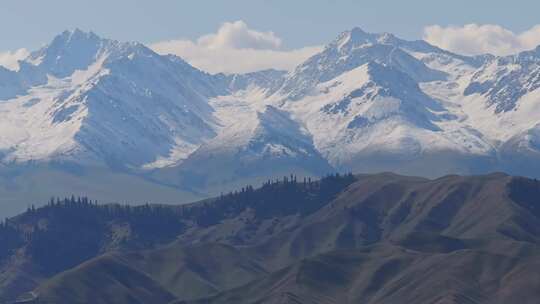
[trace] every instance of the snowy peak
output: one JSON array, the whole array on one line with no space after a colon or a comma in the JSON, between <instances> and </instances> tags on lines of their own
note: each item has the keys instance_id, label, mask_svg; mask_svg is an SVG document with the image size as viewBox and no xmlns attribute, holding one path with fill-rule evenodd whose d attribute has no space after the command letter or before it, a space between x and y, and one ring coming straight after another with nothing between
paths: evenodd
<instances>
[{"instance_id":1,"label":"snowy peak","mask_svg":"<svg viewBox=\"0 0 540 304\"><path fill-rule=\"evenodd\" d=\"M410 44L414 45L420 43L420 41L416 42L409 42L398 38L390 33L368 33L358 27L356 27L351 30L343 32L331 43L327 47L331 48L336 47L341 53L347 53L354 49L376 44L390 45L396 47L401 47ZM424 42L426 46L431 46L430 50L436 48Z\"/></svg>"},{"instance_id":2,"label":"snowy peak","mask_svg":"<svg viewBox=\"0 0 540 304\"><path fill-rule=\"evenodd\" d=\"M365 32L360 28L356 27L351 30L343 32L331 43L326 48L336 48L341 51L344 52L350 51L353 47L358 47L367 44L372 44L377 42L378 35Z\"/></svg>"},{"instance_id":3,"label":"snowy peak","mask_svg":"<svg viewBox=\"0 0 540 304\"><path fill-rule=\"evenodd\" d=\"M410 41L401 39L390 33L367 33L359 28L355 28L351 30L344 32L334 41L327 48L336 48L344 57L358 49L365 49L371 47L383 45L394 52L397 49L415 58L433 71L427 73L428 77L422 76L426 69L417 64L408 68L402 68L403 71L408 72L416 81L423 82L437 80L441 80L448 76L441 73L443 72L455 78L459 78L460 74L479 68L480 66L493 57L488 55L480 56L464 56L447 51L434 46L423 40L418 40ZM397 57L405 57L403 54L393 53ZM379 59L379 63L384 62Z\"/></svg>"},{"instance_id":4,"label":"snowy peak","mask_svg":"<svg viewBox=\"0 0 540 304\"><path fill-rule=\"evenodd\" d=\"M63 78L71 75L75 70L85 70L93 63L104 53L116 43L112 40L102 39L91 32L86 33L78 30L66 31L55 37L50 44L37 51L32 53L26 60L28 62L39 67L52 75L59 78Z\"/></svg>"},{"instance_id":5,"label":"snowy peak","mask_svg":"<svg viewBox=\"0 0 540 304\"><path fill-rule=\"evenodd\" d=\"M397 38L389 34L369 34L357 28L350 31L342 33L337 39L325 47L323 51L315 55L297 67L285 82L281 93L287 95L293 99L297 99L310 93L316 84L325 82L365 64L372 62L395 68L405 73L418 82L425 82L446 79L447 73L432 69L400 47Z\"/></svg>"},{"instance_id":6,"label":"snowy peak","mask_svg":"<svg viewBox=\"0 0 540 304\"><path fill-rule=\"evenodd\" d=\"M336 46L341 52L346 53L354 49L376 44L380 44L392 46L408 52L423 53L425 54L430 53L442 53L452 55L463 59L471 57L462 56L448 52L430 44L423 40L408 41L408 40L401 39L390 33L368 33L357 27L349 31L346 31L340 34L337 39L327 46L331 48Z\"/></svg>"},{"instance_id":7,"label":"snowy peak","mask_svg":"<svg viewBox=\"0 0 540 304\"><path fill-rule=\"evenodd\" d=\"M215 121L212 108L208 104L209 97L228 92L222 81L192 67L180 58L173 56L161 56L139 43L124 43L99 37L93 33L76 30L65 32L55 37L50 44L35 52L24 62L18 72L0 71L0 99L6 102L0 103L0 119L9 127L15 124L23 130L0 137L0 151L8 151L3 155L4 161L63 160L130 168L159 167L179 162L196 149L206 140L215 136Z\"/></svg>"},{"instance_id":8,"label":"snowy peak","mask_svg":"<svg viewBox=\"0 0 540 304\"><path fill-rule=\"evenodd\" d=\"M97 62L101 62L102 64L111 63L117 60L132 60L136 57L162 57L140 43L132 42L119 42L114 40L102 38L92 32L85 32L78 29L70 31L66 31L54 38L51 43L37 51L32 53L25 61L28 70L30 65L36 67L38 71L55 77L60 79L68 77L77 71L84 71L88 69Z\"/></svg>"}]
</instances>

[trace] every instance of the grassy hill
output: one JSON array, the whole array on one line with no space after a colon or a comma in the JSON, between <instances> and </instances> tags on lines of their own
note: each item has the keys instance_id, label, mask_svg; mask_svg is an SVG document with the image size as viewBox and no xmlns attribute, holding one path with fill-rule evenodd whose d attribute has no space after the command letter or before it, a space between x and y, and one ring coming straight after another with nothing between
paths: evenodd
<instances>
[{"instance_id":1,"label":"grassy hill","mask_svg":"<svg viewBox=\"0 0 540 304\"><path fill-rule=\"evenodd\" d=\"M385 173L372 175L327 176L320 181L296 180L294 176L266 183L258 190L249 186L216 198L180 207L156 206L127 207L115 205L101 206L77 199L51 203L45 208L32 209L3 225L0 234L13 249L3 251L5 269L18 269L20 274L8 282L26 282L26 292L33 289L38 301L54 303L75 303L89 301L96 303L223 303L257 304L262 303L371 303L384 304L403 303L436 304L505 303L519 298L519 303L537 303L540 287L540 181L496 173L482 176L449 176L433 180ZM14 263L23 259L30 270ZM104 296L98 299L89 297L93 292ZM50 245L53 253L43 254Z\"/></svg>"}]
</instances>

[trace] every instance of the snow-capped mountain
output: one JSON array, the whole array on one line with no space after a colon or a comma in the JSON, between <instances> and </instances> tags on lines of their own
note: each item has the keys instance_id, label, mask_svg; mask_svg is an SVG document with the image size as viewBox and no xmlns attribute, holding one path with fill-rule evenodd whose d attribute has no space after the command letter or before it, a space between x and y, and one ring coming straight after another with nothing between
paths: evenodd
<instances>
[{"instance_id":1,"label":"snow-capped mountain","mask_svg":"<svg viewBox=\"0 0 540 304\"><path fill-rule=\"evenodd\" d=\"M227 116L242 109L255 109L270 105L287 112L311 134L314 147L335 168L346 170L371 171L389 170L412 174L435 176L453 172L467 173L496 170L513 170L508 147L515 147L516 138L534 138L537 121L503 115L492 109L492 104L485 94L472 92L470 88L482 72L495 62L509 60L489 55L471 57L455 54L430 45L424 41L406 41L389 34L370 34L356 28L341 34L318 54L309 59L287 75L278 77L281 87L249 89L234 93L235 106L224 106L236 110L218 111L218 116ZM516 56L528 62L532 61L530 51ZM524 74L534 79L535 73L529 74L527 69ZM506 126L511 121L514 126L523 125L519 128ZM518 140L519 146L524 147L524 140ZM494 78L501 74L492 73Z\"/></svg>"},{"instance_id":2,"label":"snow-capped mountain","mask_svg":"<svg viewBox=\"0 0 540 304\"><path fill-rule=\"evenodd\" d=\"M390 154L390 158L401 158L410 159L428 151L433 152L450 148L460 151L473 153L489 149L474 133L462 129L459 135L461 140L466 139L470 143L474 143L473 147L463 145L454 134L443 126L450 123L457 118L439 102L425 94L411 77L397 69L372 62L361 66L330 81L322 83L317 86L318 93L286 105L305 121L309 129L312 130L317 147L335 167L344 167L361 168L362 164L356 164L356 160L360 155L367 156ZM305 111L309 105L317 105L317 109Z\"/></svg>"},{"instance_id":3,"label":"snow-capped mountain","mask_svg":"<svg viewBox=\"0 0 540 304\"><path fill-rule=\"evenodd\" d=\"M85 33L78 30L63 33L55 38L52 43L33 53L23 62L17 76L33 81L20 81L26 93L22 94L3 90L4 95L16 95L6 99L0 104L0 118L3 132L0 142L0 148L4 153L3 162L60 159L80 162L105 163L133 167L157 166L184 158L198 147L202 141L215 136L215 121L206 98L226 92L211 76L195 69L179 58L170 56L160 56L139 43L124 43L100 38L92 33Z\"/></svg>"},{"instance_id":4,"label":"snow-capped mountain","mask_svg":"<svg viewBox=\"0 0 540 304\"><path fill-rule=\"evenodd\" d=\"M523 175L538 176L540 153L540 46L535 49L510 56L493 58L473 74L470 82L464 91L471 116L477 123L479 131L497 140L500 159L504 169Z\"/></svg>"},{"instance_id":5,"label":"snow-capped mountain","mask_svg":"<svg viewBox=\"0 0 540 304\"><path fill-rule=\"evenodd\" d=\"M237 184L294 172L306 175L318 175L332 170L375 171L388 170L411 174L433 176L449 173L472 173L507 169L510 173L539 176L540 151L540 48L505 58L487 55L472 57L451 53L421 41L406 41L389 34L371 34L356 28L341 34L321 51L290 72L271 70L235 75L212 75L196 69L178 57L158 55L140 43L125 43L101 38L94 34L77 30L63 32L49 44L20 62L17 72L0 68L0 164L7 168L24 164L68 163L81 168L100 168L109 172L120 172L163 186L183 189L204 196Z\"/></svg>"},{"instance_id":6,"label":"snow-capped mountain","mask_svg":"<svg viewBox=\"0 0 540 304\"><path fill-rule=\"evenodd\" d=\"M287 93L289 98L297 99L307 94L319 83L329 81L364 64L374 62L398 69L418 81L431 81L445 78L444 72L433 70L394 44L385 43L385 37L366 33L360 29L356 28L351 31L342 33L338 38L326 46L324 50L297 67L293 74L287 79L282 89L283 93Z\"/></svg>"}]
</instances>

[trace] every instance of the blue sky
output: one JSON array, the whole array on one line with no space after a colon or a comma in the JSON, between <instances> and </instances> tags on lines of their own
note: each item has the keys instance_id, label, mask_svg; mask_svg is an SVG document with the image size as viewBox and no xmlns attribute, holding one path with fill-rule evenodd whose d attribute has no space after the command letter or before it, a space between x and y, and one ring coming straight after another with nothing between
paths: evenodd
<instances>
[{"instance_id":1,"label":"blue sky","mask_svg":"<svg viewBox=\"0 0 540 304\"><path fill-rule=\"evenodd\" d=\"M530 0L499 1L469 0L438 1L418 0L399 1L379 0L199 0L195 1L173 0L46 0L10 0L0 2L0 27L2 34L0 41L0 50L11 50L23 47L33 49L48 41L56 34L65 29L77 27L94 31L101 35L121 40L135 40L148 43L166 39L193 38L215 31L221 23L228 21L243 20L253 28L273 31L283 38L285 46L292 48L323 43L331 39L340 32L356 25L371 31L389 31L406 38L420 38L424 26L434 24L446 25L450 24L485 23L499 24L513 31L522 31L539 22L540 1Z\"/></svg>"},{"instance_id":2,"label":"blue sky","mask_svg":"<svg viewBox=\"0 0 540 304\"><path fill-rule=\"evenodd\" d=\"M488 52L502 55L530 48L540 43L540 27L534 28L539 22L540 0L493 1L477 0L430 1L426 0L391 1L387 0L201 0L194 1L180 0L9 0L0 2L0 65L8 65L23 57L27 50L34 50L46 43L63 30L77 28L93 31L102 36L123 41L137 41L152 45L156 44L155 49L163 53L173 53L183 57L196 66L205 69L216 68L211 72L242 72L270 67L288 69L316 51L343 31L358 26L369 32L390 32L407 39L425 39L434 44L453 51L468 54L475 54ZM270 37L269 50L232 52L231 45L237 43L249 45L261 35L263 40ZM200 43L201 38L221 32L228 34L225 38L218 35L209 43ZM233 71L232 67L238 66L235 57L244 57L240 63L245 65ZM279 43L274 45L269 34L273 34ZM229 22L234 25L224 28L224 22ZM172 41L176 42L165 44L159 42ZM232 39L221 44L222 39ZM439 27L425 28L432 25Z\"/></svg>"}]
</instances>

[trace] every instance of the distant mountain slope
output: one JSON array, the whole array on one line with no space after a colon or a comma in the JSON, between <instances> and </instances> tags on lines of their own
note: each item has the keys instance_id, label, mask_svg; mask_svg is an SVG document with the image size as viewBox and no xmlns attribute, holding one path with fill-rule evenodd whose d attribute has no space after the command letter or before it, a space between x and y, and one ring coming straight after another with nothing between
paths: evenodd
<instances>
[{"instance_id":1,"label":"distant mountain slope","mask_svg":"<svg viewBox=\"0 0 540 304\"><path fill-rule=\"evenodd\" d=\"M48 303L84 303L91 298L94 303L167 303L177 297L184 299L192 299L241 285L266 274L265 270L235 249L224 245L204 245L185 249L178 246L174 246L148 252L135 253L123 255L118 254L101 256L70 271L63 273L42 285L36 292L39 296L40 301ZM103 292L99 292L99 296L92 297L96 287L107 282ZM88 286L85 282L93 282L95 286Z\"/></svg>"},{"instance_id":2,"label":"distant mountain slope","mask_svg":"<svg viewBox=\"0 0 540 304\"><path fill-rule=\"evenodd\" d=\"M434 303L440 304L507 303L519 299L520 303L535 303L539 293L540 277L537 272L540 268L539 247L531 247L519 255L504 253L504 244L491 244L495 249L473 246L440 252L427 252L410 250L406 247L387 245L381 245L361 248L356 250L334 252L304 260L296 264L239 288L228 291L211 298L188 302L179 301L175 303L233 303L237 304L268 303L326 303L382 303L386 304L411 303L423 304ZM511 245L519 246L517 242Z\"/></svg>"},{"instance_id":3,"label":"distant mountain slope","mask_svg":"<svg viewBox=\"0 0 540 304\"><path fill-rule=\"evenodd\" d=\"M93 198L103 203L124 203L129 202L133 204L156 203L181 204L205 198L205 194L194 192L188 189L159 184L143 176L133 175L128 172L116 171L101 167L86 167L71 163L53 163L49 164L37 164L0 166L0 209L3 216L8 217L14 216L24 211L29 206L33 204L39 206L45 203L49 197L68 197L72 195L87 196L91 194Z\"/></svg>"},{"instance_id":4,"label":"distant mountain slope","mask_svg":"<svg viewBox=\"0 0 540 304\"><path fill-rule=\"evenodd\" d=\"M39 291L39 300L48 303L87 303L90 299L94 303L166 303L175 298L174 296L145 274L140 272L114 257L110 256L85 263L74 269L66 272L51 280L44 284Z\"/></svg>"}]
</instances>

